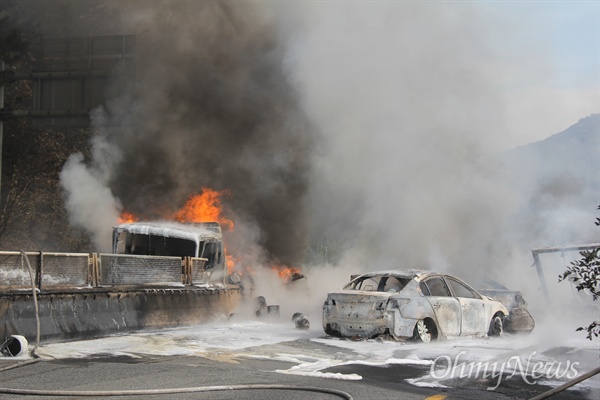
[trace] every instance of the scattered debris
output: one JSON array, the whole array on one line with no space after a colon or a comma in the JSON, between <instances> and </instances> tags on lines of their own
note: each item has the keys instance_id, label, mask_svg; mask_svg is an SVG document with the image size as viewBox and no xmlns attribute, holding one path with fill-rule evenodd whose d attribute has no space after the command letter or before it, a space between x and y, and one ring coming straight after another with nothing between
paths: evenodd
<instances>
[{"instance_id":1,"label":"scattered debris","mask_svg":"<svg viewBox=\"0 0 600 400\"><path fill-rule=\"evenodd\" d=\"M271 305L267 306L267 315L271 318L279 318L280 316L280 306L278 305Z\"/></svg>"},{"instance_id":2,"label":"scattered debris","mask_svg":"<svg viewBox=\"0 0 600 400\"><path fill-rule=\"evenodd\" d=\"M236 313L231 313L228 318L231 320L236 319L236 320L253 318L254 317L260 319L278 319L280 316L280 305L268 305L266 298L263 296L256 296L251 302L247 302L248 305L240 307Z\"/></svg>"},{"instance_id":3,"label":"scattered debris","mask_svg":"<svg viewBox=\"0 0 600 400\"><path fill-rule=\"evenodd\" d=\"M0 347L0 351L4 356L11 357L16 357L21 355L28 350L28 343L25 337L20 335L12 335L5 340Z\"/></svg>"},{"instance_id":4,"label":"scattered debris","mask_svg":"<svg viewBox=\"0 0 600 400\"><path fill-rule=\"evenodd\" d=\"M255 309L255 314L258 318L267 314L267 303L265 297L261 296L259 296L254 299Z\"/></svg>"},{"instance_id":5,"label":"scattered debris","mask_svg":"<svg viewBox=\"0 0 600 400\"><path fill-rule=\"evenodd\" d=\"M294 314L293 313L292 320L294 323L296 328L299 329L306 330L310 328L310 323L308 319L301 313L298 312Z\"/></svg>"}]
</instances>

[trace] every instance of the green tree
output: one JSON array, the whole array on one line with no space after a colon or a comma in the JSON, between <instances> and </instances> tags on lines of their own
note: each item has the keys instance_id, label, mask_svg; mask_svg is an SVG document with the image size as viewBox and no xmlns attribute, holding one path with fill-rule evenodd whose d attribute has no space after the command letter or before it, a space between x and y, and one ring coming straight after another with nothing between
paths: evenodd
<instances>
[{"instance_id":1,"label":"green tree","mask_svg":"<svg viewBox=\"0 0 600 400\"><path fill-rule=\"evenodd\" d=\"M600 295L600 247L592 250L579 252L582 258L574 261L570 265L563 274L559 275L559 281L568 280L575 283L577 291L584 291L591 294L593 301L597 301ZM579 327L576 331L586 331L588 339L592 340L592 338L600 336L600 320L594 320L586 327ZM595 225L600 227L600 218L596 218ZM597 208L600 210L600 206Z\"/></svg>"}]
</instances>

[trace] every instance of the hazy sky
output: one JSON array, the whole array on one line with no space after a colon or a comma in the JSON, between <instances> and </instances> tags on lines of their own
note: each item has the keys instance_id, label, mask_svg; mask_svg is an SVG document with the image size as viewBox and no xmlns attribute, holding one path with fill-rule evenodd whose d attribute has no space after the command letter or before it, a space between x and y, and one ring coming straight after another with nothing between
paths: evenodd
<instances>
[{"instance_id":1,"label":"hazy sky","mask_svg":"<svg viewBox=\"0 0 600 400\"><path fill-rule=\"evenodd\" d=\"M505 30L506 37L500 36L498 46L517 47L530 50L541 64L524 64L516 60L503 77L508 102L507 117L511 131L505 140L508 146L520 145L542 139L547 135L560 132L587 115L600 112L600 70L600 1L493 1L483 0L478 3L496 18L499 30Z\"/></svg>"}]
</instances>

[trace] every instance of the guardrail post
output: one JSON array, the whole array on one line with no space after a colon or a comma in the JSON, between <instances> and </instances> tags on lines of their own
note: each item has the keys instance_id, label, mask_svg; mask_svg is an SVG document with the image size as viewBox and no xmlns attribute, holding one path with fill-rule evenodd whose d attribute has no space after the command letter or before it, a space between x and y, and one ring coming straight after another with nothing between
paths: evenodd
<instances>
[{"instance_id":1,"label":"guardrail post","mask_svg":"<svg viewBox=\"0 0 600 400\"><path fill-rule=\"evenodd\" d=\"M190 277L190 261L189 263L190 258L187 256L182 259L182 282L185 286L190 284L191 275Z\"/></svg>"},{"instance_id":2,"label":"guardrail post","mask_svg":"<svg viewBox=\"0 0 600 400\"><path fill-rule=\"evenodd\" d=\"M98 253L90 253L88 257L88 281L91 286L95 287L99 286L98 263Z\"/></svg>"},{"instance_id":3,"label":"guardrail post","mask_svg":"<svg viewBox=\"0 0 600 400\"><path fill-rule=\"evenodd\" d=\"M42 289L42 282L43 262L43 251L40 251L40 254L38 264L36 267L36 283L41 293Z\"/></svg>"},{"instance_id":4,"label":"guardrail post","mask_svg":"<svg viewBox=\"0 0 600 400\"><path fill-rule=\"evenodd\" d=\"M94 253L94 270L95 272L96 286L100 286L102 284L100 271L101 267L101 258L98 253Z\"/></svg>"}]
</instances>

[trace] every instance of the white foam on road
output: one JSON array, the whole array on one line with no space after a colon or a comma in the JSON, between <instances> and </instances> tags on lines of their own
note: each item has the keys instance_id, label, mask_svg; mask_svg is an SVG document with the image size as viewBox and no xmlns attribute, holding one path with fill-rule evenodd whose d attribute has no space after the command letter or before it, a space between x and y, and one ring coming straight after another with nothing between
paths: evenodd
<instances>
[{"instance_id":1,"label":"white foam on road","mask_svg":"<svg viewBox=\"0 0 600 400\"><path fill-rule=\"evenodd\" d=\"M82 358L100 355L130 356L134 357L147 356L155 356L200 355L216 350L238 351L243 349L295 340L304 337L310 337L310 332L293 329L288 325L258 321L245 321L243 322L218 322L202 325L167 329L147 330L113 335L98 339L60 343L53 343L42 345L37 352L42 358L62 359L69 358Z\"/></svg>"},{"instance_id":2,"label":"white foam on road","mask_svg":"<svg viewBox=\"0 0 600 400\"><path fill-rule=\"evenodd\" d=\"M597 367L600 354L597 343L581 338L564 339L561 345L543 346L535 335L525 336L508 336L500 338L466 338L422 344L411 342L400 342L377 339L356 341L327 337L320 329L298 330L289 322L248 320L244 321L220 321L198 326L143 331L114 335L99 339L42 345L37 352L44 359L82 358L104 356L152 357L157 356L201 356L234 362L242 358L267 359L292 363L290 369L276 369L277 373L319 377L331 379L358 380L361 376L355 373L350 374L323 372L332 367L355 364L384 367L390 365L405 364L426 367L422 377L406 380L417 386L440 387L452 386L452 382L461 372L460 368L448 372L443 370L450 363L455 366L472 363L491 366L494 362L498 367L504 365L503 372L508 375L530 374L537 372L539 382L549 383L555 386L564 383L568 377L565 373L559 379L552 371L559 364L562 372L568 365L580 374ZM600 379L586 380L585 387L600 388Z\"/></svg>"}]
</instances>

